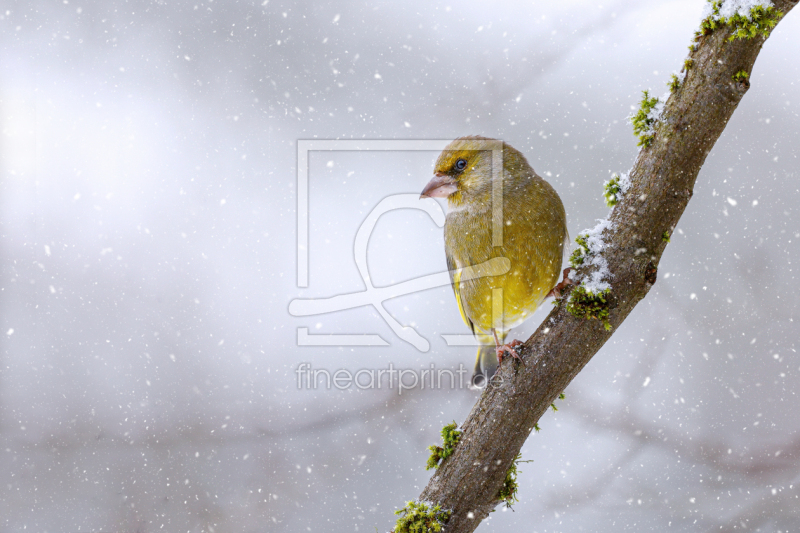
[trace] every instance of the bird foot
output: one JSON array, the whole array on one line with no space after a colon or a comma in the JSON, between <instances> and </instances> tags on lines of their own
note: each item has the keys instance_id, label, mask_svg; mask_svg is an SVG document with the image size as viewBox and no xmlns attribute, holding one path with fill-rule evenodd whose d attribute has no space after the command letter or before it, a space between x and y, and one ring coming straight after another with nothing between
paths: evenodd
<instances>
[{"instance_id":1,"label":"bird foot","mask_svg":"<svg viewBox=\"0 0 800 533\"><path fill-rule=\"evenodd\" d=\"M557 284L546 296L547 297L553 296L557 299L561 297L561 293L570 285L574 285L574 283L569 277L570 271L571 273L571 268L566 268L563 272L563 277L562 281Z\"/></svg>"},{"instance_id":2,"label":"bird foot","mask_svg":"<svg viewBox=\"0 0 800 533\"><path fill-rule=\"evenodd\" d=\"M496 347L498 361L498 365L502 364L506 351L514 359L518 359L521 363L523 362L518 352L514 348L518 346L525 344L519 340L515 340L507 344L501 345Z\"/></svg>"}]
</instances>

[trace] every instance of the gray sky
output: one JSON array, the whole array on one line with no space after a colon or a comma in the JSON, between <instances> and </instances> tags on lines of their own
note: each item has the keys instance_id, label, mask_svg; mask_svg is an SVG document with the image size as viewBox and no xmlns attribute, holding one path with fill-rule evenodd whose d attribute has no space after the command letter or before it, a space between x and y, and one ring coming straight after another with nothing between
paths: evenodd
<instances>
[{"instance_id":1,"label":"gray sky","mask_svg":"<svg viewBox=\"0 0 800 533\"><path fill-rule=\"evenodd\" d=\"M386 311L431 343L426 353L401 340L370 306L303 318L289 315L289 301L363 291L353 249L357 229L383 197L419 192L430 177L436 152L312 152L309 158L309 287L297 288L297 140L302 139L448 139L473 133L503 139L518 148L563 197L571 236L605 216L602 181L630 168L638 150L627 118L645 88L660 96L672 72L680 69L702 9L702 0L650 3L527 2L487 6L435 3L125 2L0 2L0 335L0 531L221 531L389 530L394 510L416 497L431 475L423 466L443 424L463 421L478 396L469 390L297 389L298 364L331 371L472 367L474 348L447 346L441 334L467 334L448 286L387 299ZM792 12L767 42L751 75L752 87L705 163L691 202L662 260L656 287L568 389L566 398L525 445L515 512L498 510L480 530L566 531L655 530L797 529L798 475L798 268L800 233L797 144L800 128L798 15ZM368 260L373 285L386 286L445 270L441 229L421 210L402 209L381 216L369 241ZM315 334L374 334L389 343L380 347L298 347L298 327ZM550 309L548 302L514 336L526 339Z\"/></svg>"}]
</instances>

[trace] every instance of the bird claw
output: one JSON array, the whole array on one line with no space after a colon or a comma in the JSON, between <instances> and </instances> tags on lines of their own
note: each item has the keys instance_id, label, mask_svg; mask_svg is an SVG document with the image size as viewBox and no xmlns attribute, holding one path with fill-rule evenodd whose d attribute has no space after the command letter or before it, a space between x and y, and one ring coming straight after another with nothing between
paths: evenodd
<instances>
[{"instance_id":1,"label":"bird claw","mask_svg":"<svg viewBox=\"0 0 800 533\"><path fill-rule=\"evenodd\" d=\"M498 361L498 365L502 364L502 362L505 356L504 353L508 352L512 358L517 360L524 364L518 352L514 348L518 346L525 344L519 340L515 340L507 344L501 345L496 348Z\"/></svg>"},{"instance_id":2,"label":"bird claw","mask_svg":"<svg viewBox=\"0 0 800 533\"><path fill-rule=\"evenodd\" d=\"M569 277L570 271L571 273L571 268L566 268L563 272L563 277L562 281L557 284L546 296L547 297L552 296L556 298L560 298L563 291L570 285L574 285L574 283Z\"/></svg>"}]
</instances>

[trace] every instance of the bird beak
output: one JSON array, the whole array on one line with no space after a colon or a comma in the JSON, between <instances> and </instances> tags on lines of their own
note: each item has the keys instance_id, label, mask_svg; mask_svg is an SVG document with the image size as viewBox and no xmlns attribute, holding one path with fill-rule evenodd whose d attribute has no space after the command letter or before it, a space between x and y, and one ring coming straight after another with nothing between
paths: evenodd
<instances>
[{"instance_id":1,"label":"bird beak","mask_svg":"<svg viewBox=\"0 0 800 533\"><path fill-rule=\"evenodd\" d=\"M437 173L424 188L420 195L420 199L425 198L445 198L457 191L456 181L450 176L441 173Z\"/></svg>"}]
</instances>

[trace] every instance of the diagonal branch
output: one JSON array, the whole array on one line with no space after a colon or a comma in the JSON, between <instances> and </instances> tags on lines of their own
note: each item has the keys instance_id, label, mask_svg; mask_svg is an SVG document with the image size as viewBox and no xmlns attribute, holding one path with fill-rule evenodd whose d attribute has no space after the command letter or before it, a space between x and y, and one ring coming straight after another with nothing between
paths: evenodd
<instances>
[{"instance_id":1,"label":"diagonal branch","mask_svg":"<svg viewBox=\"0 0 800 533\"><path fill-rule=\"evenodd\" d=\"M531 431L549 406L611 336L655 283L658 265L668 241L662 237L672 233L691 198L696 178L705 160L749 86L747 79L735 75L742 71L750 73L766 37L758 34L752 38L729 40L735 29L728 25L720 25L697 43L690 55L685 79L669 98L655 126L652 142L641 150L630 173L631 186L610 214L610 225L602 234L605 245L601 253L607 262L611 287L608 303L610 330L606 330L600 321L577 318L567 311L569 294L562 299L522 349L524 364L515 363L508 357L463 424L463 435L452 456L443 462L420 496L420 500L432 502L451 512L446 528L447 533L472 532L495 506L507 472ZM774 5L784 16L797 4L797 0L775 0ZM590 273L588 262L578 272L578 276Z\"/></svg>"}]
</instances>

